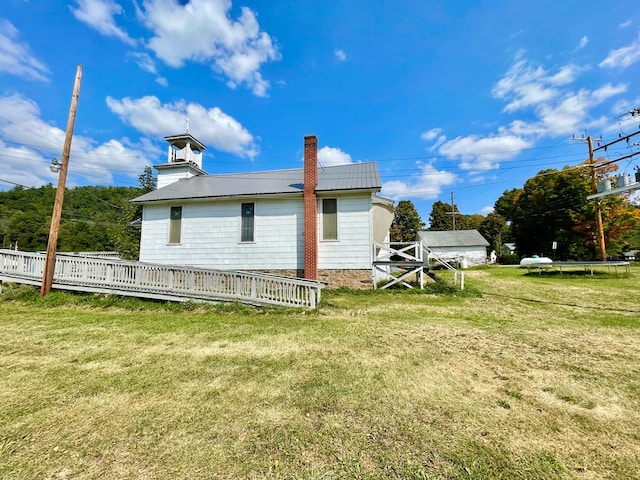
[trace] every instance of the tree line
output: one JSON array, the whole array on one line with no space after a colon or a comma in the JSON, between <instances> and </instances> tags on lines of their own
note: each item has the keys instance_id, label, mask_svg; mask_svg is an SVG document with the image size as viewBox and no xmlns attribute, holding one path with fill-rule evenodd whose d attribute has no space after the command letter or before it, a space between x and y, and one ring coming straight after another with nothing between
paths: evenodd
<instances>
[{"instance_id":1,"label":"tree line","mask_svg":"<svg viewBox=\"0 0 640 480\"><path fill-rule=\"evenodd\" d=\"M132 221L141 217L141 207L130 205L130 200L155 188L155 184L151 168L147 166L139 178L140 187L122 187L84 186L65 189L65 193L57 249L62 252L89 251L118 251L123 258L137 259L139 248L139 229L131 225ZM7 191L0 191L0 239L3 248L16 248L27 251L46 251L56 189L53 185L49 184L38 188L26 188L17 186Z\"/></svg>"},{"instance_id":2,"label":"tree line","mask_svg":"<svg viewBox=\"0 0 640 480\"><path fill-rule=\"evenodd\" d=\"M502 243L513 242L520 257L535 255L552 256L564 260L598 260L597 237L595 215L595 201L586 199L593 192L590 165L583 164L578 167L566 167L560 170L552 169L542 170L526 181L522 187L504 191L495 203L494 211L485 216L479 214L463 215L456 206L439 201L434 202L430 213L428 230L435 231L453 230L455 217L455 230L477 229L490 244L489 250L495 250L500 256ZM609 195L600 200L608 258L618 258L627 250L640 248L640 207L631 203L629 195ZM426 227L411 200L401 200L396 207L395 216L390 233L392 242L408 242L417 240L417 233ZM604 179L617 170L616 164L597 169L596 179Z\"/></svg>"}]
</instances>

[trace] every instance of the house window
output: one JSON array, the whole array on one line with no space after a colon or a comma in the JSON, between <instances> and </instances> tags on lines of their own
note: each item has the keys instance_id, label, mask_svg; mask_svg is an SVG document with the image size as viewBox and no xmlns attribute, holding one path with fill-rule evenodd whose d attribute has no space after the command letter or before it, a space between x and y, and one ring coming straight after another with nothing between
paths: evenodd
<instances>
[{"instance_id":1,"label":"house window","mask_svg":"<svg viewBox=\"0 0 640 480\"><path fill-rule=\"evenodd\" d=\"M338 238L337 206L337 199L322 199L322 240L337 240Z\"/></svg>"},{"instance_id":2,"label":"house window","mask_svg":"<svg viewBox=\"0 0 640 480\"><path fill-rule=\"evenodd\" d=\"M241 203L241 242L254 242L254 203Z\"/></svg>"},{"instance_id":3,"label":"house window","mask_svg":"<svg viewBox=\"0 0 640 480\"><path fill-rule=\"evenodd\" d=\"M182 209L181 205L176 207L170 207L169 232L169 244L179 244L181 240L181 229Z\"/></svg>"}]
</instances>

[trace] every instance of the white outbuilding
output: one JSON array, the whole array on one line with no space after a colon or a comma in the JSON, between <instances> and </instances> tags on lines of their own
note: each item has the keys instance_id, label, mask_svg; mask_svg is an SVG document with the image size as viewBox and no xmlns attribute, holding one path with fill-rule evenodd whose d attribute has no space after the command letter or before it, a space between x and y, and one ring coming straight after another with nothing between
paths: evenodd
<instances>
[{"instance_id":1,"label":"white outbuilding","mask_svg":"<svg viewBox=\"0 0 640 480\"><path fill-rule=\"evenodd\" d=\"M472 266L483 265L487 264L487 248L490 244L476 229L471 230L439 231L422 231L418 233L419 238L423 243L435 255L449 262L456 262L462 265Z\"/></svg>"}]
</instances>

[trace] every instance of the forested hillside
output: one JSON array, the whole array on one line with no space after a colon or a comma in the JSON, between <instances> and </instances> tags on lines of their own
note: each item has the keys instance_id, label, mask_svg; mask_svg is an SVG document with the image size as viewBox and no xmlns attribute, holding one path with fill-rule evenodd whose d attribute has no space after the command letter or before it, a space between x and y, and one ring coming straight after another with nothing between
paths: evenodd
<instances>
[{"instance_id":1,"label":"forested hillside","mask_svg":"<svg viewBox=\"0 0 640 480\"><path fill-rule=\"evenodd\" d=\"M129 222L136 218L136 209L129 204L129 200L141 194L141 189L133 187L118 187L85 186L68 189L66 188L59 235L58 251L94 251L117 250L127 258L137 258L137 230L129 226ZM0 238L3 248L15 247L16 242L20 250L29 251L46 250L56 188L50 184L39 188L29 189L18 187L0 193Z\"/></svg>"}]
</instances>

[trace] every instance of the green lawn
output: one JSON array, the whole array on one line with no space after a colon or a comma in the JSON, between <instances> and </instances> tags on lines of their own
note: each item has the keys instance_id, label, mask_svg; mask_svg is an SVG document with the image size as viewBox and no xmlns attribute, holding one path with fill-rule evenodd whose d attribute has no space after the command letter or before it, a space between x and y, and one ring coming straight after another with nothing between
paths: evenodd
<instances>
[{"instance_id":1,"label":"green lawn","mask_svg":"<svg viewBox=\"0 0 640 480\"><path fill-rule=\"evenodd\" d=\"M180 306L55 293L43 300L5 286L0 308L0 479L137 479L274 478L291 479L391 478L444 479L525 478L640 479L640 271L635 266L631 276L530 274L518 268L497 267L467 271L467 295L439 294L401 291L325 292L322 307L316 312L221 306Z\"/></svg>"}]
</instances>

